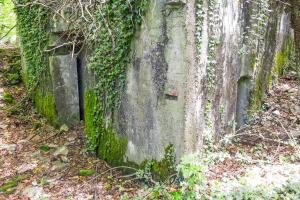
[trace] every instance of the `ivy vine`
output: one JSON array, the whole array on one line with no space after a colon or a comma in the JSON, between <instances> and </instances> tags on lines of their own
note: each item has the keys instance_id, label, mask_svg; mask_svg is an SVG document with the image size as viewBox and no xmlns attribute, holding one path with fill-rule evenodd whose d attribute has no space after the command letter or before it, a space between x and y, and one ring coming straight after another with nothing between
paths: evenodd
<instances>
[{"instance_id":1,"label":"ivy vine","mask_svg":"<svg viewBox=\"0 0 300 200\"><path fill-rule=\"evenodd\" d=\"M33 5L29 7L16 7L15 10L17 17L17 28L18 34L21 38L22 52L27 70L26 71L25 80L27 84L29 91L33 91L43 75L45 71L45 66L48 66L48 56L45 52L48 42L49 37L47 32L47 28L49 20L49 11L45 8L41 6L37 5ZM22 4L28 1L18 0L16 4Z\"/></svg>"},{"instance_id":2,"label":"ivy vine","mask_svg":"<svg viewBox=\"0 0 300 200\"><path fill-rule=\"evenodd\" d=\"M97 11L95 15L100 27L99 33L96 39L93 52L89 62L90 67L96 75L97 79L97 83L94 90L96 100L93 112L93 125L95 128L95 133L90 135L88 139L88 150L97 150L100 141L104 142L101 136L109 134L108 132L112 132L112 121L114 113L118 108L120 104L121 92L125 89L126 70L130 61L130 57L131 43L137 28L141 24L143 15L148 7L149 1L147 0L132 0L122 1L112 0L107 2L103 5L101 10Z\"/></svg>"}]
</instances>

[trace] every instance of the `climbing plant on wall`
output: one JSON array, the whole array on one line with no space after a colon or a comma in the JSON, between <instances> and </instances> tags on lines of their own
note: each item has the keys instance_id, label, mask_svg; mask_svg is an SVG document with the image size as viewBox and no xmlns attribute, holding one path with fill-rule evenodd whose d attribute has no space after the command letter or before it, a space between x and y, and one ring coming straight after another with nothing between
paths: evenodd
<instances>
[{"instance_id":1,"label":"climbing plant on wall","mask_svg":"<svg viewBox=\"0 0 300 200\"><path fill-rule=\"evenodd\" d=\"M116 163L123 160L119 157L125 153L127 143L125 139L116 136L112 128L112 118L120 103L120 96L125 86L126 70L130 60L130 54L131 42L137 27L141 24L143 15L149 2L145 0L131 0L127 1L109 1L102 6L102 9L97 11L96 14L100 29L94 48L93 54L90 60L90 66L95 73L98 81L94 90L86 93L86 102L93 102L95 108L86 113L86 120L88 140L88 149L93 150L98 149L98 152L102 158L106 159L112 163ZM91 98L97 98L92 101Z\"/></svg>"},{"instance_id":2,"label":"climbing plant on wall","mask_svg":"<svg viewBox=\"0 0 300 200\"><path fill-rule=\"evenodd\" d=\"M25 58L27 70L26 75L26 81L30 90L36 85L40 77L43 70L48 63L48 59L45 49L47 48L48 36L46 30L48 22L48 10L42 7L43 6L33 5L29 7L16 7L18 33L21 39L22 50ZM23 2L20 0L19 3Z\"/></svg>"},{"instance_id":3,"label":"climbing plant on wall","mask_svg":"<svg viewBox=\"0 0 300 200\"><path fill-rule=\"evenodd\" d=\"M56 115L54 99L51 89L52 88L48 65L48 54L45 50L47 49L49 36L48 37L47 29L51 12L44 6L37 4L26 4L32 2L25 0L19 0L15 2L15 10L17 17L17 31L20 38L22 57L23 55L23 79L27 87L29 96L34 102L39 112L45 115L51 123L56 123Z\"/></svg>"}]
</instances>

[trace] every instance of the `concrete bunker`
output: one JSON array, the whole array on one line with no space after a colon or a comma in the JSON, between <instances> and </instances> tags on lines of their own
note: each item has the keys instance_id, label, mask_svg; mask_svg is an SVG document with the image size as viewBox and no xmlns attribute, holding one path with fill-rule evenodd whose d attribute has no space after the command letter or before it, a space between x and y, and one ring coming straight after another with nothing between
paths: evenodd
<instances>
[{"instance_id":1,"label":"concrete bunker","mask_svg":"<svg viewBox=\"0 0 300 200\"><path fill-rule=\"evenodd\" d=\"M246 37L258 43L258 38L254 35L244 35L242 26L255 28L255 23L247 19L255 10L256 4L249 2L240 10L242 2L223 0L210 1L206 0L198 2L181 0L152 0L144 14L140 24L132 33L132 38L126 48L129 58L123 74L125 85L120 96L120 104L100 120L100 124L94 123L98 113L94 111L99 107L100 92L95 90L98 79L107 77L94 73L88 66L89 57L93 52L78 45L74 47L71 42L72 38L66 36L73 28L59 17L50 21L50 36L48 45L50 78L52 83L50 92L54 99L55 109L59 124L73 125L84 119L87 138L95 142L95 151L100 152L107 161L133 162L139 164L146 160L162 160L166 149L170 144L174 146L176 157L179 158L188 153L200 152L203 144L203 138L216 136L220 139L223 135L235 133L236 128L246 123L248 107L251 102L251 89L257 78L255 74L262 69L260 59L268 50L264 45L257 47L248 42ZM262 27L264 31L280 29L274 22L270 26ZM273 65L274 56L270 54L268 62L269 67ZM268 23L272 22L273 18L278 18L282 13L272 15ZM106 131L107 121L112 122L111 126ZM101 61L97 61L95 68L101 66ZM274 41L269 38L264 38L265 42ZM246 23L244 26L241 19Z\"/></svg>"}]
</instances>

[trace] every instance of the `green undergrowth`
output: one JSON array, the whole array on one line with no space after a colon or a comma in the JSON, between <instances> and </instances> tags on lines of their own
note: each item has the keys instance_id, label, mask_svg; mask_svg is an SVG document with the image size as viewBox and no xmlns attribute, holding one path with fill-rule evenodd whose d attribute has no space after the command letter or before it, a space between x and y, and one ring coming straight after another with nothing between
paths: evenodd
<instances>
[{"instance_id":1,"label":"green undergrowth","mask_svg":"<svg viewBox=\"0 0 300 200\"><path fill-rule=\"evenodd\" d=\"M142 177L146 175L150 176L155 180L163 181L167 180L170 176L176 172L176 161L175 157L174 146L170 144L165 149L165 151L164 156L162 160L158 161L154 159L150 160L146 160L138 167L143 170L144 170L144 174Z\"/></svg>"},{"instance_id":2,"label":"green undergrowth","mask_svg":"<svg viewBox=\"0 0 300 200\"><path fill-rule=\"evenodd\" d=\"M163 181L152 180L147 188L143 188L147 190L147 197L137 195L136 199L156 199L189 200L198 199L207 200L211 199L222 200L241 200L272 199L276 200L287 199L298 199L300 194L300 176L294 173L295 165L288 163L282 163L282 168L288 172L282 176L273 178L268 175L265 177L260 177L264 174L260 171L265 169L262 164L261 169L257 170L253 165L256 161L248 161L247 155L241 154L231 155L222 148L218 150L211 150L207 148L199 155L193 154L185 155L174 169L174 175ZM234 159L241 164L249 166L248 170L245 170L245 174L237 177L233 176L229 178L224 177L223 179L210 180L208 173L212 166L217 166L225 161L227 158ZM151 179L153 176L150 167L146 166L144 174L148 171L148 175ZM278 174L277 167L270 168L270 170L275 170L269 174ZM269 169L268 165L264 165Z\"/></svg>"}]
</instances>

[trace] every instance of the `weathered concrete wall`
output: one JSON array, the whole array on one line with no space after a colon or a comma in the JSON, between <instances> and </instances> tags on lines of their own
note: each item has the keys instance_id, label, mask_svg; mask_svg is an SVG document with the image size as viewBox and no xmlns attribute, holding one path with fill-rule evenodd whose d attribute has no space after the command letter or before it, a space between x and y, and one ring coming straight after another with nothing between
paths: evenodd
<instances>
[{"instance_id":1,"label":"weathered concrete wall","mask_svg":"<svg viewBox=\"0 0 300 200\"><path fill-rule=\"evenodd\" d=\"M203 136L207 139L214 137L218 140L225 134L233 133L234 129L236 100L237 96L237 72L240 66L239 50L241 46L240 39L241 34L240 7L240 3L236 1L219 0L213 1L204 0L196 2L196 11L197 15L196 22L196 39L197 57L196 68L190 73L191 77L189 80L194 78L194 82L198 84L196 91L190 90L189 95L194 95L194 100L189 102L187 106L191 108L189 112L194 112L194 117L199 124L194 123L198 128L198 132L193 134L194 138L187 140L187 147L191 141L197 141L192 151L200 152ZM197 111L192 111L193 107Z\"/></svg>"},{"instance_id":2,"label":"weathered concrete wall","mask_svg":"<svg viewBox=\"0 0 300 200\"><path fill-rule=\"evenodd\" d=\"M53 85L53 91L55 99L55 104L58 116L58 122L60 123L73 124L79 121L79 102L78 85L77 66L76 62L76 58L72 57L72 55L58 55L56 56L52 56L49 58L50 62L50 68Z\"/></svg>"},{"instance_id":3,"label":"weathered concrete wall","mask_svg":"<svg viewBox=\"0 0 300 200\"><path fill-rule=\"evenodd\" d=\"M127 85L119 115L119 133L124 135L128 138L127 159L138 163L150 158L161 159L164 153L164 148L169 144L174 144L178 158L185 153L200 152L203 144L203 139L213 143L212 138L219 140L226 134L230 134L247 122L249 108L255 86L264 87L268 82L268 77L272 72L276 51L280 51L283 38L290 34L290 30L283 22L279 27L277 22L284 15L283 10L277 3L260 0L259 5L253 2L243 1L218 0L212 1L166 1L158 0L152 2L141 29L137 34L132 46L132 64L129 68L127 76ZM254 12L261 7L265 10L260 13ZM263 82L258 82L262 76L264 76ZM260 24L259 30L253 28ZM269 9L275 10L270 13Z\"/></svg>"},{"instance_id":4,"label":"weathered concrete wall","mask_svg":"<svg viewBox=\"0 0 300 200\"><path fill-rule=\"evenodd\" d=\"M120 111L119 118L119 131L125 134L128 139L128 146L126 155L128 160L140 163L144 160L149 158L162 159L164 154L164 150L169 144L173 144L176 148L176 154L181 156L184 127L185 89L187 69L188 67L185 58L186 35L185 26L185 19L186 11L184 3L180 2L171 2L169 3L164 0L159 0L152 2L143 24L137 33L132 46L132 63L128 70L127 77L127 85Z\"/></svg>"}]
</instances>

